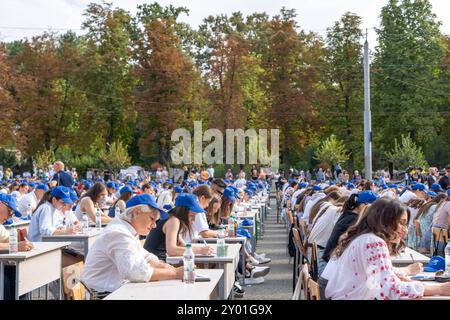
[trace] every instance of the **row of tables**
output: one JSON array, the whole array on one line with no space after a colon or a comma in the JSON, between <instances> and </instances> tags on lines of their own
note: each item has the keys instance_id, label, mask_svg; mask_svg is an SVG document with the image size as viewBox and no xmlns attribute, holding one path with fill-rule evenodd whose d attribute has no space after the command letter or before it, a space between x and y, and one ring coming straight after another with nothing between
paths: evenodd
<instances>
[{"instance_id":1,"label":"row of tables","mask_svg":"<svg viewBox=\"0 0 450 320\"><path fill-rule=\"evenodd\" d=\"M245 270L245 237L237 237L235 238L225 238L228 248L227 256L195 257L196 264L202 264L207 267L212 265L215 269L197 269L197 272L210 278L209 282L196 282L191 285L187 285L178 280L174 280L140 283L127 283L106 298L110 300L117 299L123 300L132 299L221 299L233 298L232 291L235 280L235 273L241 256L243 270ZM34 247L31 251L12 254L0 254L0 300L3 300L4 288L4 268L8 265L14 265L16 269L15 283L16 283L15 297L17 300L21 296L32 291L45 286L48 293L48 284L54 281L59 281L59 290L62 294L61 272L62 266L62 249L69 247L74 241L82 244L85 258L88 253L89 249L101 233L101 229L90 228L88 232L69 235L62 235L46 236L42 238L43 242L33 243ZM256 244L257 232L257 217L263 220L261 207L265 207L263 203L245 215L239 214L240 218L253 219L253 225L248 228L255 242L253 248ZM171 264L182 264L183 256L177 257L167 257L166 261ZM27 229L30 221L19 221L14 223L14 227ZM216 239L196 239L196 242L208 242L212 247L216 247ZM240 280L245 284L245 272ZM203 246L201 243L194 243L193 246ZM11 225L5 227L10 229Z\"/></svg>"}]
</instances>

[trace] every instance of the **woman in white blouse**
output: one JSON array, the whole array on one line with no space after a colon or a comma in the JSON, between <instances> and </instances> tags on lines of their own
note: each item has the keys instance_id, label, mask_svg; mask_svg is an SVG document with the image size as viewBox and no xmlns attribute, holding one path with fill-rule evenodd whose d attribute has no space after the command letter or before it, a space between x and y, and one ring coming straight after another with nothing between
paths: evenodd
<instances>
[{"instance_id":1,"label":"woman in white blouse","mask_svg":"<svg viewBox=\"0 0 450 320\"><path fill-rule=\"evenodd\" d=\"M328 280L325 290L325 298L336 300L343 299L385 300L414 299L429 295L450 295L450 283L432 285L425 283L410 281L408 276L422 271L422 265L417 263L404 268L396 268L392 267L391 255L396 255L404 244L404 240L408 232L409 213L407 207L395 199L381 198L373 203L365 212L356 225L350 228L340 241L324 271L321 278Z\"/></svg>"}]
</instances>

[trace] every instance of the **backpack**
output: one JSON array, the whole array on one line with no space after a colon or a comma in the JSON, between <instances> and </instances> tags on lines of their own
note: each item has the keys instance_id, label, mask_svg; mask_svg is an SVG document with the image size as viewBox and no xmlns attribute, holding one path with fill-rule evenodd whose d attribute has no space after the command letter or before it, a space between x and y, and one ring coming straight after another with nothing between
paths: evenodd
<instances>
[{"instance_id":1,"label":"backpack","mask_svg":"<svg viewBox=\"0 0 450 320\"><path fill-rule=\"evenodd\" d=\"M296 251L294 242L293 237L293 233L292 228L293 230L294 225L291 225L289 230L288 245L288 252L290 257L294 257Z\"/></svg>"}]
</instances>

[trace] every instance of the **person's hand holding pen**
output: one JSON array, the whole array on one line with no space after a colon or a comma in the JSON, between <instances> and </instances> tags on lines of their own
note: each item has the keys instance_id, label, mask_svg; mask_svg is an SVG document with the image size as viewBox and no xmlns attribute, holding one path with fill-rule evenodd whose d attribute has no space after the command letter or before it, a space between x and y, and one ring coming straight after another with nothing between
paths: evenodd
<instances>
[{"instance_id":1,"label":"person's hand holding pen","mask_svg":"<svg viewBox=\"0 0 450 320\"><path fill-rule=\"evenodd\" d=\"M24 241L20 241L18 244L18 250L21 251L29 251L34 248L34 245L25 237L24 236Z\"/></svg>"}]
</instances>

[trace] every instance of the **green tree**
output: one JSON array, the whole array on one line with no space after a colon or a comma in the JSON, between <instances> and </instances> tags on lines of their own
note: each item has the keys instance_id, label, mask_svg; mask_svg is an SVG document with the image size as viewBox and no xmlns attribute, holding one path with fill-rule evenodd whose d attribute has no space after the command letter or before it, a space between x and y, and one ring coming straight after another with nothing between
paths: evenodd
<instances>
[{"instance_id":1,"label":"green tree","mask_svg":"<svg viewBox=\"0 0 450 320\"><path fill-rule=\"evenodd\" d=\"M406 136L402 135L401 138L401 144L398 143L397 139L395 139L394 144L394 148L390 151L385 153L386 158L393 164L395 168L403 170L410 166L426 168L428 165L425 159L421 148L414 143L409 135Z\"/></svg>"},{"instance_id":2,"label":"green tree","mask_svg":"<svg viewBox=\"0 0 450 320\"><path fill-rule=\"evenodd\" d=\"M392 138L401 134L409 135L413 141L422 146L432 143L436 137L438 130L443 124L443 120L439 113L444 108L448 108L448 91L444 91L441 79L442 70L441 65L445 51L437 19L429 0L390 0L388 4L382 8L380 28L377 29L378 41L373 68L374 88L373 86L374 98L373 115L374 149L379 151L375 156L375 160L381 161L383 150L389 150L392 146Z\"/></svg>"},{"instance_id":3,"label":"green tree","mask_svg":"<svg viewBox=\"0 0 450 320\"><path fill-rule=\"evenodd\" d=\"M344 144L343 141L338 139L335 135L331 135L330 137L323 141L321 143L315 152L315 159L320 161L320 162L329 164L332 167L337 164L342 164L346 162L349 158L349 157Z\"/></svg>"},{"instance_id":4,"label":"green tree","mask_svg":"<svg viewBox=\"0 0 450 320\"><path fill-rule=\"evenodd\" d=\"M349 153L348 168L349 173L353 175L355 160L358 167L362 166L363 144L363 79L362 56L362 44L361 17L351 13L347 13L342 16L340 20L334 23L333 27L328 29L326 41L326 71L327 101L329 105L322 108L321 113L324 117L326 121L323 130L325 134L333 133L340 139L342 139L347 147Z\"/></svg>"},{"instance_id":5,"label":"green tree","mask_svg":"<svg viewBox=\"0 0 450 320\"><path fill-rule=\"evenodd\" d=\"M113 172L118 173L121 168L124 168L129 166L131 162L126 147L120 141L116 141L111 144L109 153L102 149L99 155L100 160L103 162L104 166Z\"/></svg>"}]
</instances>

